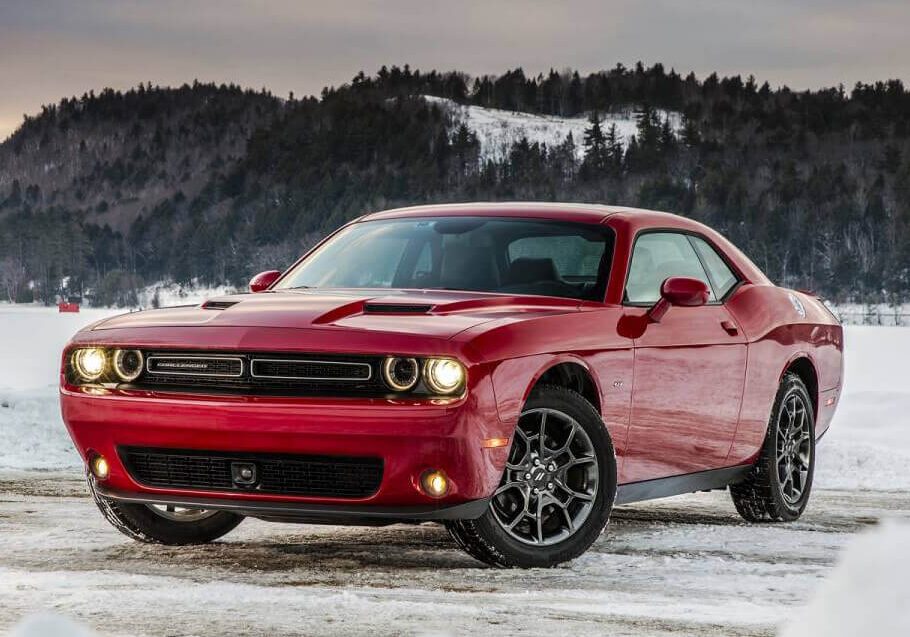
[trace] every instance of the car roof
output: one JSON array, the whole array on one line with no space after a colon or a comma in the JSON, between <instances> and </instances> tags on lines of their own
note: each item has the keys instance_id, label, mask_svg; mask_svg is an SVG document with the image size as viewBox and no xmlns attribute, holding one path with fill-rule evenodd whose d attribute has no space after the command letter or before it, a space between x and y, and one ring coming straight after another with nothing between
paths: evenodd
<instances>
[{"instance_id":1,"label":"car roof","mask_svg":"<svg viewBox=\"0 0 910 637\"><path fill-rule=\"evenodd\" d=\"M569 221L579 221L591 223L600 223L615 215L631 215L641 217L640 221L647 223L676 225L689 223L696 224L683 217L663 212L619 206L595 204L546 202L486 202L443 204L431 204L398 208L367 214L357 221L369 221L413 217L444 216L489 216L542 218Z\"/></svg>"}]
</instances>

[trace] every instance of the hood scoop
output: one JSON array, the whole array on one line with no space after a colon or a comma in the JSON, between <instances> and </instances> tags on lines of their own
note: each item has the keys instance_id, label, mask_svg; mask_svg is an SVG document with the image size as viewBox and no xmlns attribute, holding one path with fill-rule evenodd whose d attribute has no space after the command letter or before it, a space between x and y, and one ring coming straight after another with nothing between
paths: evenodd
<instances>
[{"instance_id":1,"label":"hood scoop","mask_svg":"<svg viewBox=\"0 0 910 637\"><path fill-rule=\"evenodd\" d=\"M405 304L383 303L365 303L363 309L364 313L369 314L425 314L432 310L433 305L425 304Z\"/></svg>"},{"instance_id":2,"label":"hood scoop","mask_svg":"<svg viewBox=\"0 0 910 637\"><path fill-rule=\"evenodd\" d=\"M208 300L201 305L202 309L211 310L223 310L236 305L239 301L224 301Z\"/></svg>"}]
</instances>

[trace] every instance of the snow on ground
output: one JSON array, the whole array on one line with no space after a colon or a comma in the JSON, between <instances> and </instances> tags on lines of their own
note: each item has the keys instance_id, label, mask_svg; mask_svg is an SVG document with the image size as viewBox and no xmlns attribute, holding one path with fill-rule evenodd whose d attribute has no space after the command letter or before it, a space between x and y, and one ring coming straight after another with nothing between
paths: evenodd
<instances>
[{"instance_id":1,"label":"snow on ground","mask_svg":"<svg viewBox=\"0 0 910 637\"><path fill-rule=\"evenodd\" d=\"M838 566L822 584L811 602L781 633L781 637L851 637L862 635L905 637L910 631L910 607L908 600L907 574L910 570L910 523L890 521L878 528L863 534L850 542Z\"/></svg>"},{"instance_id":2,"label":"snow on ground","mask_svg":"<svg viewBox=\"0 0 910 637\"><path fill-rule=\"evenodd\" d=\"M465 123L470 130L476 134L481 146L481 154L484 159L499 161L506 157L513 144L526 137L530 143L542 143L552 148L564 142L571 132L576 148L577 159L582 160L584 155L583 139L585 130L589 125L587 116L573 118L534 114L468 105L462 105L446 98L426 95L423 99L444 107L452 113L456 124ZM633 110L623 112L602 114L602 126L605 133L614 123L625 146L637 130L637 121ZM681 117L679 113L661 110L657 110L661 122L669 118L671 126L677 131L681 125Z\"/></svg>"},{"instance_id":3,"label":"snow on ground","mask_svg":"<svg viewBox=\"0 0 910 637\"><path fill-rule=\"evenodd\" d=\"M910 329L897 327L845 326L845 389L831 428L819 444L815 484L822 488L867 489L910 489L910 388L906 366L910 358Z\"/></svg>"},{"instance_id":4,"label":"snow on ground","mask_svg":"<svg viewBox=\"0 0 910 637\"><path fill-rule=\"evenodd\" d=\"M819 491L804 518L795 524L755 526L741 522L723 491L618 508L605 535L583 556L564 568L517 571L485 568L457 549L441 527L430 524L367 528L277 524L248 519L222 541L200 547L166 547L133 543L111 528L87 498L68 495L34 495L32 482L1 482L0 632L31 614L50 611L77 619L103 635L375 635L556 634L667 635L769 635L796 613L835 565L837 553L859 532L884 514L910 520L910 497L906 493ZM72 485L60 478L45 481L38 491L51 487L71 494ZM907 588L897 580L898 592Z\"/></svg>"},{"instance_id":5,"label":"snow on ground","mask_svg":"<svg viewBox=\"0 0 910 637\"><path fill-rule=\"evenodd\" d=\"M84 309L78 313L59 313L56 308L0 304L0 469L78 469L80 459L63 427L57 397L62 350L69 338L83 326L125 311L108 309Z\"/></svg>"}]
</instances>

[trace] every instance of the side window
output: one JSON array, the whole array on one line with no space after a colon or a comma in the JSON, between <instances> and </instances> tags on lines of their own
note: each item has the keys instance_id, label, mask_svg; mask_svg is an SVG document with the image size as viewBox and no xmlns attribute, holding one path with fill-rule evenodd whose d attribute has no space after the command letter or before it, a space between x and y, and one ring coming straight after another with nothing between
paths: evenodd
<instances>
[{"instance_id":1,"label":"side window","mask_svg":"<svg viewBox=\"0 0 910 637\"><path fill-rule=\"evenodd\" d=\"M660 297L660 288L664 280L670 277L677 276L695 278L703 281L711 288L711 283L687 235L670 232L657 232L640 235L635 242L625 292L626 301L632 303L655 303ZM717 300L712 292L710 301Z\"/></svg>"},{"instance_id":2,"label":"side window","mask_svg":"<svg viewBox=\"0 0 910 637\"><path fill-rule=\"evenodd\" d=\"M721 299L739 282L737 277L717 252L715 248L700 237L689 237L706 268L716 298Z\"/></svg>"}]
</instances>

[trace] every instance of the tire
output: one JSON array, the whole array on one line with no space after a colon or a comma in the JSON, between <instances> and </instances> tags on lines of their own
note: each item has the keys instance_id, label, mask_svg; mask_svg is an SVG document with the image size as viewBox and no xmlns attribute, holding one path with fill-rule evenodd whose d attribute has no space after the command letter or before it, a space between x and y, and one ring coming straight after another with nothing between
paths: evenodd
<instances>
[{"instance_id":1,"label":"tire","mask_svg":"<svg viewBox=\"0 0 910 637\"><path fill-rule=\"evenodd\" d=\"M752 522L779 522L794 521L802 515L810 498L815 465L815 421L813 403L805 385L799 377L788 372L782 380L772 410L765 441L759 457L746 481L730 486L731 497L738 513L746 520ZM782 463L781 457L790 455L790 464ZM796 404L797 422L790 420ZM790 444L779 453L779 447Z\"/></svg>"},{"instance_id":2,"label":"tire","mask_svg":"<svg viewBox=\"0 0 910 637\"><path fill-rule=\"evenodd\" d=\"M171 514L148 505L121 502L104 497L97 492L94 479L89 477L88 482L91 493L96 504L106 519L117 529L125 535L140 542L170 545L188 545L208 543L223 536L235 528L245 518L232 512L216 511L194 512L190 509ZM182 514L186 519L178 519Z\"/></svg>"},{"instance_id":3,"label":"tire","mask_svg":"<svg viewBox=\"0 0 910 637\"><path fill-rule=\"evenodd\" d=\"M490 506L479 519L447 522L446 527L459 546L476 559L496 567L552 567L575 558L585 552L603 532L612 509L616 491L616 459L610 436L598 412L578 393L559 386L544 386L534 392L527 402L518 423L502 481L491 499ZM529 436L524 430L534 431L544 429L544 449L540 449L540 437Z\"/></svg>"}]
</instances>

